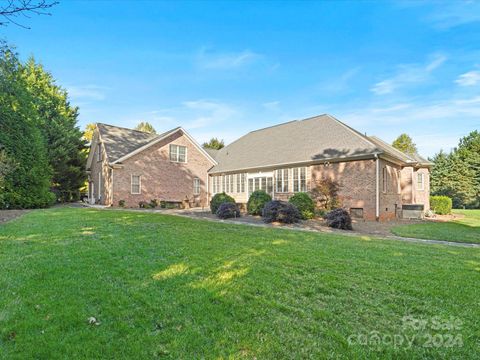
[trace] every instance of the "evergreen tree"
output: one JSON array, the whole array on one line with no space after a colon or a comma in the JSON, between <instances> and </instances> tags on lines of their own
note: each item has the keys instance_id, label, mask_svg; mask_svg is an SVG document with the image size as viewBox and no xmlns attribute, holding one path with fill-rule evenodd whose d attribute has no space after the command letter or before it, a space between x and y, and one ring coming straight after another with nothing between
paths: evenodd
<instances>
[{"instance_id":1,"label":"evergreen tree","mask_svg":"<svg viewBox=\"0 0 480 360\"><path fill-rule=\"evenodd\" d=\"M156 130L154 128L150 123L146 122L140 122L135 128L135 130L156 134Z\"/></svg>"},{"instance_id":2,"label":"evergreen tree","mask_svg":"<svg viewBox=\"0 0 480 360\"><path fill-rule=\"evenodd\" d=\"M36 63L34 59L30 58L23 68L23 75L29 91L34 99L33 104L39 116L39 125L45 138L47 147L47 155L53 172L52 183L52 188L59 200L64 201L78 200L79 194L79 189L84 183L86 179L85 169L86 157L85 148L87 143L82 139L83 134L77 125L78 108L70 105L66 91L56 84L51 74L46 71L42 65Z\"/></svg>"},{"instance_id":3,"label":"evergreen tree","mask_svg":"<svg viewBox=\"0 0 480 360\"><path fill-rule=\"evenodd\" d=\"M205 148L214 149L218 150L223 148L225 146L223 140L219 140L216 138L212 138L207 142L203 143L202 147Z\"/></svg>"},{"instance_id":4,"label":"evergreen tree","mask_svg":"<svg viewBox=\"0 0 480 360\"><path fill-rule=\"evenodd\" d=\"M3 168L11 166L5 164L14 164L14 171L6 171L3 180L3 191L0 200L0 208L30 208L47 206L53 202L55 197L50 191L51 175L51 168L48 161L45 141L42 132L39 127L40 119L34 105L34 100L23 77L23 68L16 55L5 46L0 51L0 146L3 151L2 160Z\"/></svg>"},{"instance_id":5,"label":"evergreen tree","mask_svg":"<svg viewBox=\"0 0 480 360\"><path fill-rule=\"evenodd\" d=\"M413 154L417 153L417 150L416 145L408 134L404 133L400 135L393 141L392 146L407 154Z\"/></svg>"},{"instance_id":6,"label":"evergreen tree","mask_svg":"<svg viewBox=\"0 0 480 360\"><path fill-rule=\"evenodd\" d=\"M461 160L465 162L473 173L473 178L475 197L470 203L466 204L469 207L473 207L480 208L480 132L475 130L468 135L460 139L459 146L455 151L458 155Z\"/></svg>"}]
</instances>

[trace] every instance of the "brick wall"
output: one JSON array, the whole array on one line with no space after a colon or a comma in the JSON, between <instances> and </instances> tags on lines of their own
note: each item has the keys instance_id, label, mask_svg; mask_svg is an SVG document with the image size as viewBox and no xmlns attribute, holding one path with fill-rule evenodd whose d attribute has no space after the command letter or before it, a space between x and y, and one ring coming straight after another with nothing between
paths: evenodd
<instances>
[{"instance_id":1,"label":"brick wall","mask_svg":"<svg viewBox=\"0 0 480 360\"><path fill-rule=\"evenodd\" d=\"M401 167L397 165L384 160L380 158L380 176L379 180L380 190L380 206L379 210L380 220L390 220L396 218L397 214L400 215L402 201L401 188L400 184L401 180ZM385 187L384 188L383 176L386 175Z\"/></svg>"},{"instance_id":2,"label":"brick wall","mask_svg":"<svg viewBox=\"0 0 480 360\"><path fill-rule=\"evenodd\" d=\"M122 168L113 170L113 195L112 204L117 207L119 200L125 200L126 207L138 207L140 200L149 202L153 199L178 202L186 200L191 204L197 206L206 206L207 200L206 186L207 178L207 171L214 165L190 141L182 132L178 132L145 150L124 161ZM187 146L187 163L177 163L169 160L169 144ZM141 179L141 194L131 194L131 175L139 175ZM193 195L194 178L199 178L201 186L200 195Z\"/></svg>"},{"instance_id":3,"label":"brick wall","mask_svg":"<svg viewBox=\"0 0 480 360\"><path fill-rule=\"evenodd\" d=\"M375 167L375 161L371 160L356 161L325 164L311 166L311 173L312 185L318 180L324 178L328 178L339 183L340 187L339 198L341 205L348 210L351 208L363 208L364 218L370 220L375 220Z\"/></svg>"},{"instance_id":4,"label":"brick wall","mask_svg":"<svg viewBox=\"0 0 480 360\"><path fill-rule=\"evenodd\" d=\"M93 196L96 203L101 204L111 204L112 196L110 189L111 181L111 173L108 168L106 156L104 146L101 147L102 155L102 160L98 161L97 159L98 147L96 146L91 150L95 152L94 153L92 159L90 178L90 185L92 182L94 186L93 191ZM101 173L101 179L99 179L99 173ZM101 186L99 182L99 181L101 181Z\"/></svg>"}]
</instances>

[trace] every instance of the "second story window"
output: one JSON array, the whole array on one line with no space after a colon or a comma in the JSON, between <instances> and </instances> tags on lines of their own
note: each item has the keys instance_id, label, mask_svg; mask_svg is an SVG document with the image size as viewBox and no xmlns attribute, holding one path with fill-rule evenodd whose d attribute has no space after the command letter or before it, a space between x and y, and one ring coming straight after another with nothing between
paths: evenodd
<instances>
[{"instance_id":1,"label":"second story window","mask_svg":"<svg viewBox=\"0 0 480 360\"><path fill-rule=\"evenodd\" d=\"M97 161L101 161L102 159L102 150L101 143L98 143L97 146Z\"/></svg>"},{"instance_id":2,"label":"second story window","mask_svg":"<svg viewBox=\"0 0 480 360\"><path fill-rule=\"evenodd\" d=\"M424 190L424 174L422 173L417 173L417 190Z\"/></svg>"},{"instance_id":3,"label":"second story window","mask_svg":"<svg viewBox=\"0 0 480 360\"><path fill-rule=\"evenodd\" d=\"M176 162L186 163L187 155L187 150L185 146L170 144L170 149L169 147L170 153L170 160Z\"/></svg>"}]
</instances>

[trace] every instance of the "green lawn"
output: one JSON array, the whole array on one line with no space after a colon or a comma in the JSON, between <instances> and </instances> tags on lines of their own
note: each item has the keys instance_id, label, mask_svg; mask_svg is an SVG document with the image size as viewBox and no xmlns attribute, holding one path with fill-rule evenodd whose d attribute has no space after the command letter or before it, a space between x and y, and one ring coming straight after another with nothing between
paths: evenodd
<instances>
[{"instance_id":1,"label":"green lawn","mask_svg":"<svg viewBox=\"0 0 480 360\"><path fill-rule=\"evenodd\" d=\"M446 240L455 242L480 243L480 210L454 210L454 214L461 214L466 217L450 222L431 222L418 224L397 226L391 229L395 235L406 237Z\"/></svg>"},{"instance_id":2,"label":"green lawn","mask_svg":"<svg viewBox=\"0 0 480 360\"><path fill-rule=\"evenodd\" d=\"M0 227L0 358L36 359L111 358L231 359L356 358L471 358L480 353L480 318L479 313L480 249L418 244L236 225L136 212L64 208L34 211ZM424 329L402 328L402 318L408 315L428 322ZM364 334L370 335L376 330L386 343L363 345ZM446 325L448 319L458 321L454 330L433 330L433 321ZM392 344L393 336L414 338L412 346ZM91 315L101 323L97 326L86 322Z\"/></svg>"}]
</instances>

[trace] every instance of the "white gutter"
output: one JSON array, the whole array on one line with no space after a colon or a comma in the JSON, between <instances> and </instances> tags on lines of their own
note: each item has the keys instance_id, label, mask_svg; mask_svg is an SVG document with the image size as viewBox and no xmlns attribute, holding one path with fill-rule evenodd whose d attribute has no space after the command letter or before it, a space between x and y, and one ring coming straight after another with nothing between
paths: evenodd
<instances>
[{"instance_id":1,"label":"white gutter","mask_svg":"<svg viewBox=\"0 0 480 360\"><path fill-rule=\"evenodd\" d=\"M376 193L375 206L375 210L376 220L379 221L380 211L380 201L379 196L380 198L379 187L379 174L380 170L379 159L378 154L375 154L376 174L376 183L375 181L376 187Z\"/></svg>"}]
</instances>

